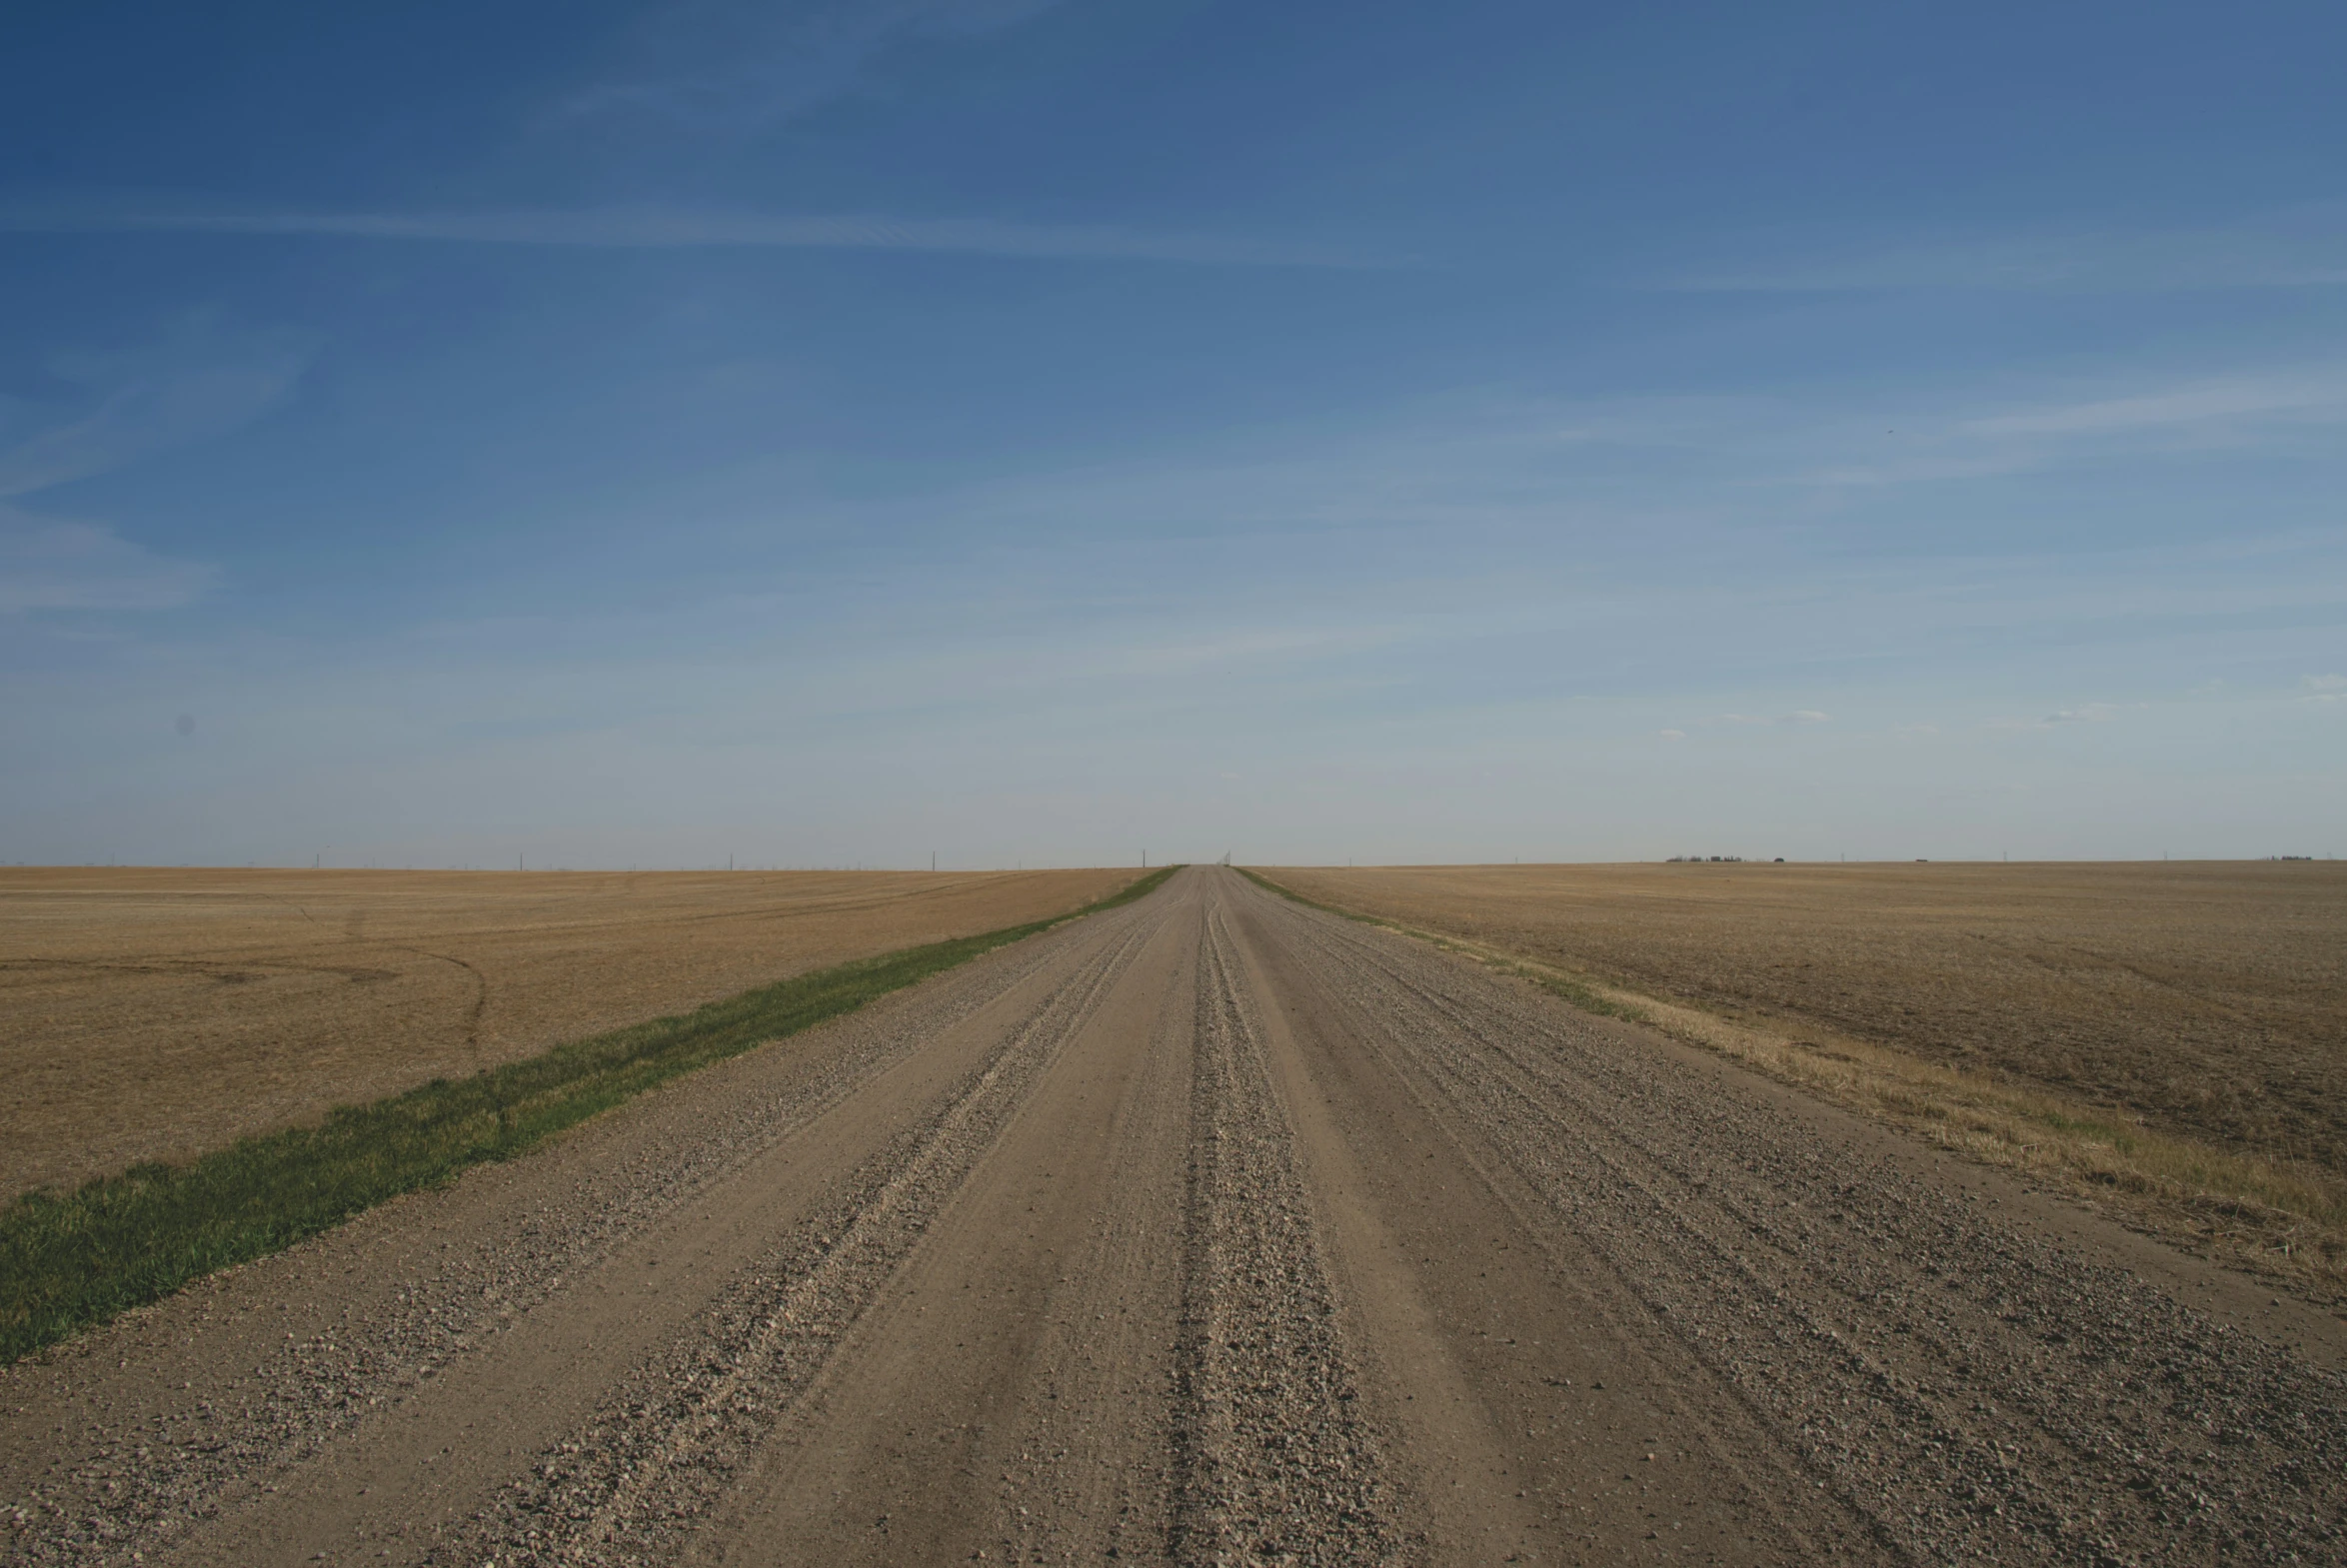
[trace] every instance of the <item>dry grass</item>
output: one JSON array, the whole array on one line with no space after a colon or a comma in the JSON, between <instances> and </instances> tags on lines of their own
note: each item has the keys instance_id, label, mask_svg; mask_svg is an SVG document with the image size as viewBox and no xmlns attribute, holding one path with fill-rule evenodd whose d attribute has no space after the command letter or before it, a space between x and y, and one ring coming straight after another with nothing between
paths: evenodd
<instances>
[{"instance_id":1,"label":"dry grass","mask_svg":"<svg viewBox=\"0 0 2347 1568\"><path fill-rule=\"evenodd\" d=\"M1118 869L981 874L871 873L569 873L0 868L0 1068L12 1090L0 1115L0 1198L38 1185L64 1186L144 1160L178 1158L421 1084L532 1056L558 1043L681 1011L821 966L1060 914L1116 889L1136 874Z\"/></svg>"},{"instance_id":2,"label":"dry grass","mask_svg":"<svg viewBox=\"0 0 2347 1568\"><path fill-rule=\"evenodd\" d=\"M1628 1014L1984 1161L2015 1167L2115 1209L2141 1226L2292 1282L2324 1300L2347 1300L2347 865L2255 862L2085 865L1682 865L1433 867L1272 871L1276 881L1313 900L1379 918L1549 984L1582 1004Z\"/></svg>"}]
</instances>

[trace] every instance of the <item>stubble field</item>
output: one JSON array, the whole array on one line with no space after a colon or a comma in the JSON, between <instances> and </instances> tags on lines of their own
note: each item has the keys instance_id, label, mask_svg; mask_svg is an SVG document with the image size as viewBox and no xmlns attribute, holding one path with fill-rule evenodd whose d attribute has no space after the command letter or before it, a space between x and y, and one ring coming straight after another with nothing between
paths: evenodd
<instances>
[{"instance_id":1,"label":"stubble field","mask_svg":"<svg viewBox=\"0 0 2347 1568\"><path fill-rule=\"evenodd\" d=\"M1137 873L1112 869L999 873L753 872L432 872L0 867L0 1071L12 1089L0 1111L0 1199L35 1186L62 1186L142 1160L176 1158L441 1077L459 1077L575 1038L677 1011L827 964L1059 914L1113 891Z\"/></svg>"},{"instance_id":2,"label":"stubble field","mask_svg":"<svg viewBox=\"0 0 2347 1568\"><path fill-rule=\"evenodd\" d=\"M2041 1086L2245 1153L2347 1174L2347 864L2317 862L1777 864L1734 863L1271 869L1278 882L1316 901L1516 952L1634 990L1798 1032L1890 1045L1933 1062Z\"/></svg>"},{"instance_id":3,"label":"stubble field","mask_svg":"<svg viewBox=\"0 0 2347 1568\"><path fill-rule=\"evenodd\" d=\"M319 1562L556 1564L1284 1563L2192 1564L2341 1561L2347 1542L2347 1334L2338 1318L1656 1032L1574 1006L1514 971L1288 901L1223 867L1194 866L1140 896L936 972L772 1049L744 1049L550 1137L0 1369L0 1552L33 1568Z\"/></svg>"}]
</instances>

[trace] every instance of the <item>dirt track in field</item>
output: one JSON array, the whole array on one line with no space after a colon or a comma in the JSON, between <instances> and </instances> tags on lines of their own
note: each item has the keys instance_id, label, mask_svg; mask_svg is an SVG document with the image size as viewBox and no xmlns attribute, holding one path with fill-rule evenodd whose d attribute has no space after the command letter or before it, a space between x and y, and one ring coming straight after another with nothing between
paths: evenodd
<instances>
[{"instance_id":1,"label":"dirt track in field","mask_svg":"<svg viewBox=\"0 0 2347 1568\"><path fill-rule=\"evenodd\" d=\"M0 1529L29 1563L295 1563L1565 1562L2338 1561L2347 1493L2347 1340L2335 1321L1702 1057L1395 936L1295 906L1211 868L1186 871L1152 897L996 953L828 1026L682 1081L515 1164L484 1169L0 1374Z\"/></svg>"},{"instance_id":2,"label":"dirt track in field","mask_svg":"<svg viewBox=\"0 0 2347 1568\"><path fill-rule=\"evenodd\" d=\"M1139 872L1104 870L942 874L847 872L437 872L0 867L0 1201L34 1185L65 1185L145 1159L178 1158L443 1076L458 1077L580 1037L674 1012L831 963L1055 915L1112 892Z\"/></svg>"}]
</instances>

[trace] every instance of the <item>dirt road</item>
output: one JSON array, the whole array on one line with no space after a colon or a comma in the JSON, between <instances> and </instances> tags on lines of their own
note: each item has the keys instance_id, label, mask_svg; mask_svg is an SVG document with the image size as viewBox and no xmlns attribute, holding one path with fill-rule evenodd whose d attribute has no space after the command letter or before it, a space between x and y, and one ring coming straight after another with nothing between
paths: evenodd
<instances>
[{"instance_id":1,"label":"dirt road","mask_svg":"<svg viewBox=\"0 0 2347 1568\"><path fill-rule=\"evenodd\" d=\"M0 1540L29 1563L636 1563L1805 1561L2318 1562L2347 1555L2347 1388L2336 1322L1688 1052L1407 941L1281 901L1220 869L1192 869L1139 903L1065 927L640 1101L526 1160L468 1175L0 1376Z\"/></svg>"}]
</instances>

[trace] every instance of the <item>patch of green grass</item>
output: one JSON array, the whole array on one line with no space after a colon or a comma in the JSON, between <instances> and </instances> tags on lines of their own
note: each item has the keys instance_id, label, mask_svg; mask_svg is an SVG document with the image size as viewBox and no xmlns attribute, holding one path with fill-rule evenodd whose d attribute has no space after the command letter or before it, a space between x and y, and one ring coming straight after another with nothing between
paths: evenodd
<instances>
[{"instance_id":1,"label":"patch of green grass","mask_svg":"<svg viewBox=\"0 0 2347 1568\"><path fill-rule=\"evenodd\" d=\"M1295 903L1362 923L1383 925L1387 922L1346 910L1308 898L1250 869L1234 866L1240 875L1266 890Z\"/></svg>"},{"instance_id":2,"label":"patch of green grass","mask_svg":"<svg viewBox=\"0 0 2347 1568\"><path fill-rule=\"evenodd\" d=\"M675 1015L583 1039L461 1080L440 1079L366 1105L337 1107L323 1123L245 1139L185 1164L146 1163L66 1193L28 1193L0 1212L0 1365L160 1297L203 1275L283 1249L399 1194L446 1182L474 1164L506 1159L661 1082L854 1010L869 1001L1065 921L1131 902L1152 892L1179 867L1171 865L1068 915L884 954L804 974Z\"/></svg>"},{"instance_id":3,"label":"patch of green grass","mask_svg":"<svg viewBox=\"0 0 2347 1568\"><path fill-rule=\"evenodd\" d=\"M1642 1008L1612 1000L1584 983L1553 971L1522 969L1516 971L1570 1004L1584 1011L1634 1022L1651 1023L1651 1015Z\"/></svg>"}]
</instances>

